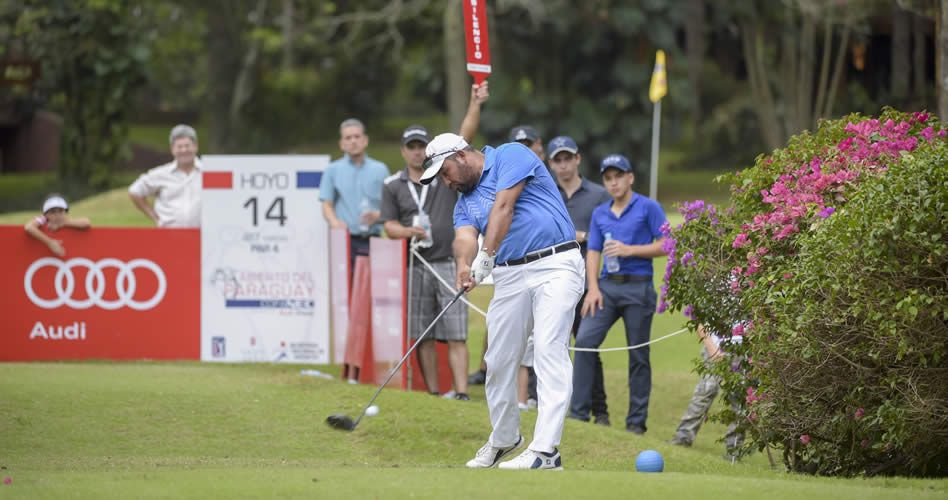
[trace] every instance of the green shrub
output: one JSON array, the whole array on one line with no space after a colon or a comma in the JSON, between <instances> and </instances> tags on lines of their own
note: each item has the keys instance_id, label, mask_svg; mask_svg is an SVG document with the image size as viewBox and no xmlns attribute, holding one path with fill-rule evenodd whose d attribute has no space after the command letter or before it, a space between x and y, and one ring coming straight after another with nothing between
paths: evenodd
<instances>
[{"instance_id":1,"label":"green shrub","mask_svg":"<svg viewBox=\"0 0 948 500\"><path fill-rule=\"evenodd\" d=\"M671 252L661 308L684 309L693 324L704 323L725 337L725 351L747 357L737 366L713 367L723 378L726 391L745 393L746 409L739 415L726 410L719 417L727 421L739 421L750 437L745 449L781 448L788 470L833 475L879 474L946 475L948 471L948 365L945 354L948 331L948 157L943 128L926 113L903 114L887 108L878 120L852 115L839 120L823 122L815 135L805 133L790 140L787 148L757 159L755 166L726 178L732 182L731 207L722 212L699 201L680 207L687 220L677 228L666 228L666 248Z\"/></svg>"}]
</instances>

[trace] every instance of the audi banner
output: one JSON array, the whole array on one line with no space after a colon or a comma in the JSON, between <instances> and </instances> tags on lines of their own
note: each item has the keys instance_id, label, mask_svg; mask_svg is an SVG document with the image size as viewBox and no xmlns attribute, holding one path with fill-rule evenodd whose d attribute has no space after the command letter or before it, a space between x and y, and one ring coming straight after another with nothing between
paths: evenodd
<instances>
[{"instance_id":1,"label":"audi banner","mask_svg":"<svg viewBox=\"0 0 948 500\"><path fill-rule=\"evenodd\" d=\"M87 231L62 230L50 236L63 242L67 253L62 257L53 256L45 245L29 237L20 226L0 226L0 272L7 284L0 292L0 361L103 359L118 360L154 359L200 359L200 234L198 229L118 228L97 228Z\"/></svg>"}]
</instances>

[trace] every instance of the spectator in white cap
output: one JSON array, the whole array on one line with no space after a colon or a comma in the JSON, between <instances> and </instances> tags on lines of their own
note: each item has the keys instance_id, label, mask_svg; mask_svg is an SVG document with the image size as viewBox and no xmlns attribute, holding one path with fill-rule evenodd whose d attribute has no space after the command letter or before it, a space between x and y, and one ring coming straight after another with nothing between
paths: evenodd
<instances>
[{"instance_id":1,"label":"spectator in white cap","mask_svg":"<svg viewBox=\"0 0 948 500\"><path fill-rule=\"evenodd\" d=\"M174 127L171 131L169 139L171 153L175 159L171 162L151 169L139 177L129 188L129 194L133 204L160 227L200 227L201 193L202 189L201 162L197 157L198 143L196 131L192 127L182 124ZM148 197L154 197L154 207L149 202Z\"/></svg>"},{"instance_id":2,"label":"spectator in white cap","mask_svg":"<svg viewBox=\"0 0 948 500\"><path fill-rule=\"evenodd\" d=\"M65 255L65 249L61 240L54 239L46 234L43 230L53 233L63 228L86 230L91 227L89 219L85 218L69 219L68 214L69 206L62 196L54 193L47 196L43 206L43 214L27 222L24 230L31 236L46 245L49 250L56 256L61 257Z\"/></svg>"}]
</instances>

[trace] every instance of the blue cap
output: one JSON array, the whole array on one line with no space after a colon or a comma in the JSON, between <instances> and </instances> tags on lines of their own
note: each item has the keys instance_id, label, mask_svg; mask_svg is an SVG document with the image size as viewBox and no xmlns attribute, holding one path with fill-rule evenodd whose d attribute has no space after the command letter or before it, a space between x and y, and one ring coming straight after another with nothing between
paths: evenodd
<instances>
[{"instance_id":1,"label":"blue cap","mask_svg":"<svg viewBox=\"0 0 948 500\"><path fill-rule=\"evenodd\" d=\"M547 153L549 158L552 159L558 153L562 151L567 151L575 155L578 153L578 146L572 138L568 136L559 136L552 139L548 144Z\"/></svg>"},{"instance_id":2,"label":"blue cap","mask_svg":"<svg viewBox=\"0 0 948 500\"><path fill-rule=\"evenodd\" d=\"M629 161L625 156L618 154L611 154L602 160L600 168L600 173L604 172L608 168L612 167L617 168L625 172L632 172L632 168Z\"/></svg>"}]
</instances>

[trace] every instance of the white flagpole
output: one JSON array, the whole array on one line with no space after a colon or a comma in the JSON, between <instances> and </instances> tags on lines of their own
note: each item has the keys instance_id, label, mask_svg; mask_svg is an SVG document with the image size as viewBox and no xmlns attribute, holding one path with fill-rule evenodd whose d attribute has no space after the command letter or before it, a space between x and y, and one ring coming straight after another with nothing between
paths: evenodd
<instances>
[{"instance_id":1,"label":"white flagpole","mask_svg":"<svg viewBox=\"0 0 948 500\"><path fill-rule=\"evenodd\" d=\"M661 114L661 98L654 103L652 134L651 155L649 197L657 201L658 158L659 152L659 141Z\"/></svg>"}]
</instances>

